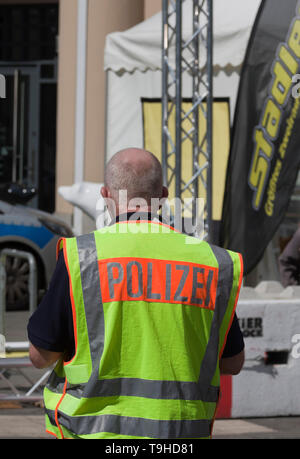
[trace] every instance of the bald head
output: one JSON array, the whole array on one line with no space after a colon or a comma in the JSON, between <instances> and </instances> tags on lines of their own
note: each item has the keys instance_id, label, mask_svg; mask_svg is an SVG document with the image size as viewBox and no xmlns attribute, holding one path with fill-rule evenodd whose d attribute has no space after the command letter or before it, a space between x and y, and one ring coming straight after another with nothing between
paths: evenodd
<instances>
[{"instance_id":1,"label":"bald head","mask_svg":"<svg viewBox=\"0 0 300 459\"><path fill-rule=\"evenodd\" d=\"M161 165L157 158L151 153L143 149L131 148L120 151L113 156L107 165L105 173L105 186L110 190L112 199L117 199L120 190L126 190L128 199L141 198L145 200L150 206L151 198L161 198L163 186L162 169Z\"/></svg>"},{"instance_id":2,"label":"bald head","mask_svg":"<svg viewBox=\"0 0 300 459\"><path fill-rule=\"evenodd\" d=\"M110 215L119 214L128 211L135 211L137 210L158 212L157 200L161 206L160 200L168 196L167 188L163 186L162 169L161 165L157 158L150 152L142 149L134 148L130 148L119 151L111 158L106 167L105 176L105 185L101 190L102 196L106 201ZM155 199L155 208L151 205Z\"/></svg>"}]
</instances>

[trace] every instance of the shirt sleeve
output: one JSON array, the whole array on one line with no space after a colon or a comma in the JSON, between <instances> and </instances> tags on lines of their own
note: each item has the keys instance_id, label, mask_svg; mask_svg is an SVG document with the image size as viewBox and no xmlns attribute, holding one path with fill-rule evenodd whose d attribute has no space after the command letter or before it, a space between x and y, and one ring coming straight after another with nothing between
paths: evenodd
<instances>
[{"instance_id":1,"label":"shirt sleeve","mask_svg":"<svg viewBox=\"0 0 300 459\"><path fill-rule=\"evenodd\" d=\"M222 356L222 358L226 358L235 356L236 355L241 352L244 348L244 341L243 337L236 314L235 314L233 319L232 324L227 336L227 339Z\"/></svg>"},{"instance_id":2,"label":"shirt sleeve","mask_svg":"<svg viewBox=\"0 0 300 459\"><path fill-rule=\"evenodd\" d=\"M66 351L72 355L74 348L74 337L72 311L69 290L69 278L62 251L60 251L57 263L49 287L40 304L29 320L27 328L28 338L33 345L42 349L57 352L64 352Z\"/></svg>"}]
</instances>

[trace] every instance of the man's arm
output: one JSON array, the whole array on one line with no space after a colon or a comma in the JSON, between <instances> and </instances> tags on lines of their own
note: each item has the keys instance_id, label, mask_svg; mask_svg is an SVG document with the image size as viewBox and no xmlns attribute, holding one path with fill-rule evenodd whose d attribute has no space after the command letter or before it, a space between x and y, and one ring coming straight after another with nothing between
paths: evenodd
<instances>
[{"instance_id":1,"label":"man's arm","mask_svg":"<svg viewBox=\"0 0 300 459\"><path fill-rule=\"evenodd\" d=\"M239 374L244 364L245 354L243 349L241 352L234 356L225 358L221 358L220 363L220 368L221 374L234 375L235 375Z\"/></svg>"},{"instance_id":2,"label":"man's arm","mask_svg":"<svg viewBox=\"0 0 300 459\"><path fill-rule=\"evenodd\" d=\"M57 264L48 290L44 296L40 304L30 318L27 328L28 332L28 340L30 344L29 353L30 360L35 367L41 369L46 368L50 366L63 356L67 361L73 356L75 348L72 311L69 293L69 282L67 270L64 261L63 254L60 252Z\"/></svg>"},{"instance_id":3,"label":"man's arm","mask_svg":"<svg viewBox=\"0 0 300 459\"><path fill-rule=\"evenodd\" d=\"M52 365L63 356L63 353L50 351L39 348L30 343L29 352L29 357L32 363L35 368L42 369L50 367Z\"/></svg>"},{"instance_id":4,"label":"man's arm","mask_svg":"<svg viewBox=\"0 0 300 459\"><path fill-rule=\"evenodd\" d=\"M244 350L244 341L243 337L236 314L235 314L230 328L228 334L226 342L219 365L221 374L236 375L240 372L243 366L245 357Z\"/></svg>"}]
</instances>

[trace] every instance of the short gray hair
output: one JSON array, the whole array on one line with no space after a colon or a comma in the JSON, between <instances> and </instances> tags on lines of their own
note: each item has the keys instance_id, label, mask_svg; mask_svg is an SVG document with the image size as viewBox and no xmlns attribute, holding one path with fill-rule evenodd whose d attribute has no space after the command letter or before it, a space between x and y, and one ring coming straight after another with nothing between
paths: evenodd
<instances>
[{"instance_id":1,"label":"short gray hair","mask_svg":"<svg viewBox=\"0 0 300 459\"><path fill-rule=\"evenodd\" d=\"M149 206L151 203L151 198L160 198L161 196L163 182L162 173L162 168L160 163L156 156L150 152L140 151L146 153L149 159L144 165L137 170L128 162L122 160L122 154L127 150L122 150L122 151L113 156L107 165L105 172L105 184L111 191L116 200L120 190L126 190L128 201L135 198L143 198ZM136 154L138 155L139 149L136 149Z\"/></svg>"}]
</instances>

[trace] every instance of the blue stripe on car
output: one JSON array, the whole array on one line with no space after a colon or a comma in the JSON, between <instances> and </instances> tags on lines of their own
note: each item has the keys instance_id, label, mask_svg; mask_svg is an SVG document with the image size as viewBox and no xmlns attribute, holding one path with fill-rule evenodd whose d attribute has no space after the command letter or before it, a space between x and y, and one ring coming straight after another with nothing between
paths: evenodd
<instances>
[{"instance_id":1,"label":"blue stripe on car","mask_svg":"<svg viewBox=\"0 0 300 459\"><path fill-rule=\"evenodd\" d=\"M54 236L48 229L42 226L38 227L19 225L14 225L0 224L0 237L7 236L17 236L29 239L30 240L37 245L42 249L47 245L47 244Z\"/></svg>"}]
</instances>

